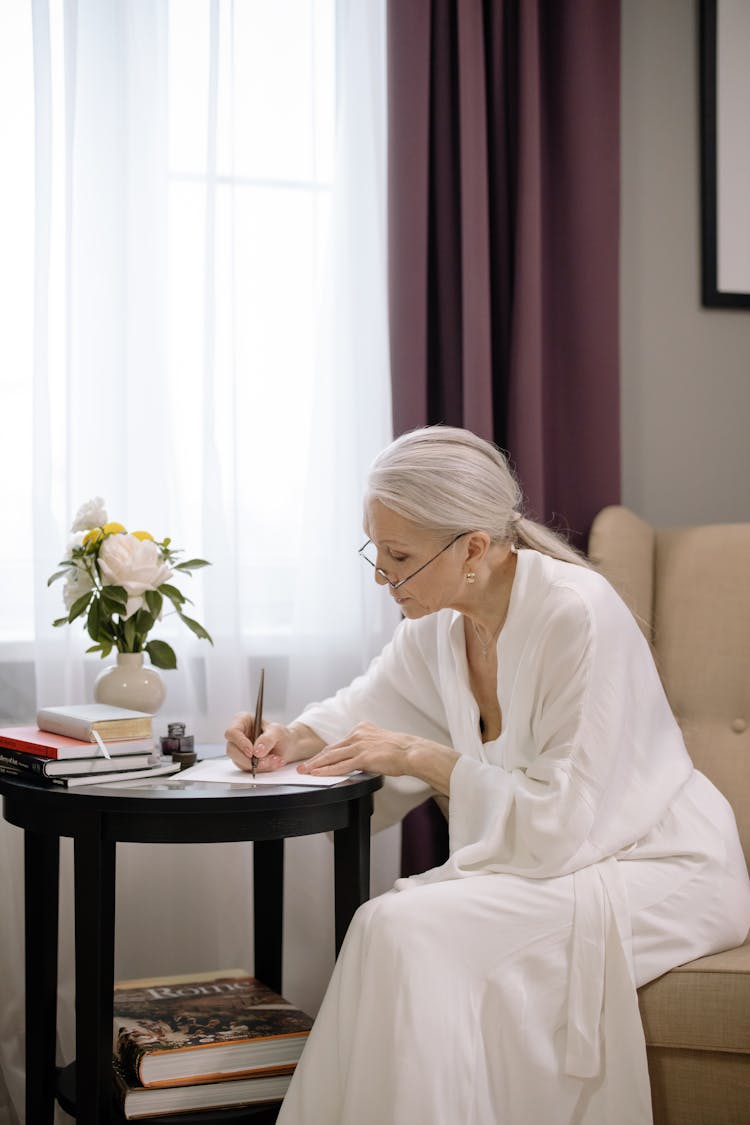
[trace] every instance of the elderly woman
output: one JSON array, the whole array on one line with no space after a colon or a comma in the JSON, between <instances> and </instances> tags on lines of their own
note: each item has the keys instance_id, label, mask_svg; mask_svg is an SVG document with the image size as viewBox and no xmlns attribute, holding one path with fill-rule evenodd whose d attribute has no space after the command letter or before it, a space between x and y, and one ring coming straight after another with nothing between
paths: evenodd
<instances>
[{"instance_id":1,"label":"elderly woman","mask_svg":"<svg viewBox=\"0 0 750 1125\"><path fill-rule=\"evenodd\" d=\"M635 988L683 962L739 944L750 926L750 887L732 812L719 792L693 768L641 630L616 592L555 534L522 516L520 491L500 451L467 431L437 427L406 433L373 462L365 498L366 560L405 615L391 642L363 675L328 701L312 705L289 727L269 723L253 746L247 737L252 716L240 716L227 732L229 755L246 770L254 753L264 770L304 758L298 769L321 776L360 769L387 775L376 816L391 823L431 793L449 798L450 857L442 866L396 883L394 890L361 906L351 925L315 1025L279 1116L283 1125L548 1125L571 1122L614 1125L651 1122L649 1083Z\"/></svg>"}]
</instances>

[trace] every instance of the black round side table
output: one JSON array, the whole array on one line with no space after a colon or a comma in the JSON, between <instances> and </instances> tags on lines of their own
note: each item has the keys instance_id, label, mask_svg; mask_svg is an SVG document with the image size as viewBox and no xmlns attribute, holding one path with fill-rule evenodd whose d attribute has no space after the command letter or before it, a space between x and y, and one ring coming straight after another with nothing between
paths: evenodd
<instances>
[{"instance_id":1,"label":"black round side table","mask_svg":"<svg viewBox=\"0 0 750 1125\"><path fill-rule=\"evenodd\" d=\"M55 1099L83 1125L105 1125L123 1120L113 1101L112 1064L116 846L118 842L177 843L254 842L254 912L255 956L254 974L278 992L282 992L283 841L287 837L334 832L335 932L337 953L354 912L369 896L370 820L373 793L383 785L382 777L362 774L328 788L282 786L247 788L170 777L151 780L137 788L100 785L76 789L55 788L0 774L4 819L25 831L26 1119L29 1125L52 1125ZM76 1062L57 1075L55 1064L60 837L74 838L75 986ZM277 1109L251 1108L168 1116L171 1125L239 1121L260 1123L274 1120Z\"/></svg>"}]
</instances>

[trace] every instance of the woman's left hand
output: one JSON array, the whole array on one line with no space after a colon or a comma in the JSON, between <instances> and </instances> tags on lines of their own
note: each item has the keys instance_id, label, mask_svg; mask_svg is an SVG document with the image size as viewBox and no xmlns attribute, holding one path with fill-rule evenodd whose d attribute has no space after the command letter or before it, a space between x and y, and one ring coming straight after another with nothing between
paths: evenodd
<instances>
[{"instance_id":1,"label":"woman's left hand","mask_svg":"<svg viewBox=\"0 0 750 1125\"><path fill-rule=\"evenodd\" d=\"M448 796L450 792L450 777L460 755L453 749L417 736L385 730L367 722L361 722L343 739L326 747L298 767L298 771L318 776L342 775L357 770L390 776L413 776L425 782L438 793Z\"/></svg>"},{"instance_id":2,"label":"woman's left hand","mask_svg":"<svg viewBox=\"0 0 750 1125\"><path fill-rule=\"evenodd\" d=\"M411 735L385 730L367 722L361 722L341 740L326 747L298 767L298 771L318 776L341 775L357 770L392 776L399 776L410 773L407 752L416 742L423 741Z\"/></svg>"}]
</instances>

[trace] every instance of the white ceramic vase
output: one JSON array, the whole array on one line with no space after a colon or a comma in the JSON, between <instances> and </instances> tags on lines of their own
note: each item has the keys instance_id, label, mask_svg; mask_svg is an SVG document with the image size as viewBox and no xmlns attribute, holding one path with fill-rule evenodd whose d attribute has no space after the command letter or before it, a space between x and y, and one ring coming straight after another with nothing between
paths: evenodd
<instances>
[{"instance_id":1,"label":"white ceramic vase","mask_svg":"<svg viewBox=\"0 0 750 1125\"><path fill-rule=\"evenodd\" d=\"M165 698L166 690L160 674L150 666L144 666L144 653L117 653L117 663L106 668L98 675L94 685L94 697L96 702L123 707L154 714L159 710Z\"/></svg>"}]
</instances>

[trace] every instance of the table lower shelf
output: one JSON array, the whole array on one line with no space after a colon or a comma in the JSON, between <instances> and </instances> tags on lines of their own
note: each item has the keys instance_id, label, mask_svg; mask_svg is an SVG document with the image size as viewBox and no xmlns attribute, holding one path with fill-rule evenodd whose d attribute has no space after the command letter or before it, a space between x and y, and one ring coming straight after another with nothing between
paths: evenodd
<instances>
[{"instance_id":1,"label":"table lower shelf","mask_svg":"<svg viewBox=\"0 0 750 1125\"><path fill-rule=\"evenodd\" d=\"M221 1125L221 1123L247 1123L247 1125L275 1125L282 1102L276 1101L223 1109L208 1109L183 1113L143 1117L131 1119L145 1125ZM72 1117L76 1118L76 1065L74 1061L66 1067L57 1069L57 1100L62 1109ZM127 1120L115 1102L112 1119L114 1125L123 1125Z\"/></svg>"}]
</instances>

